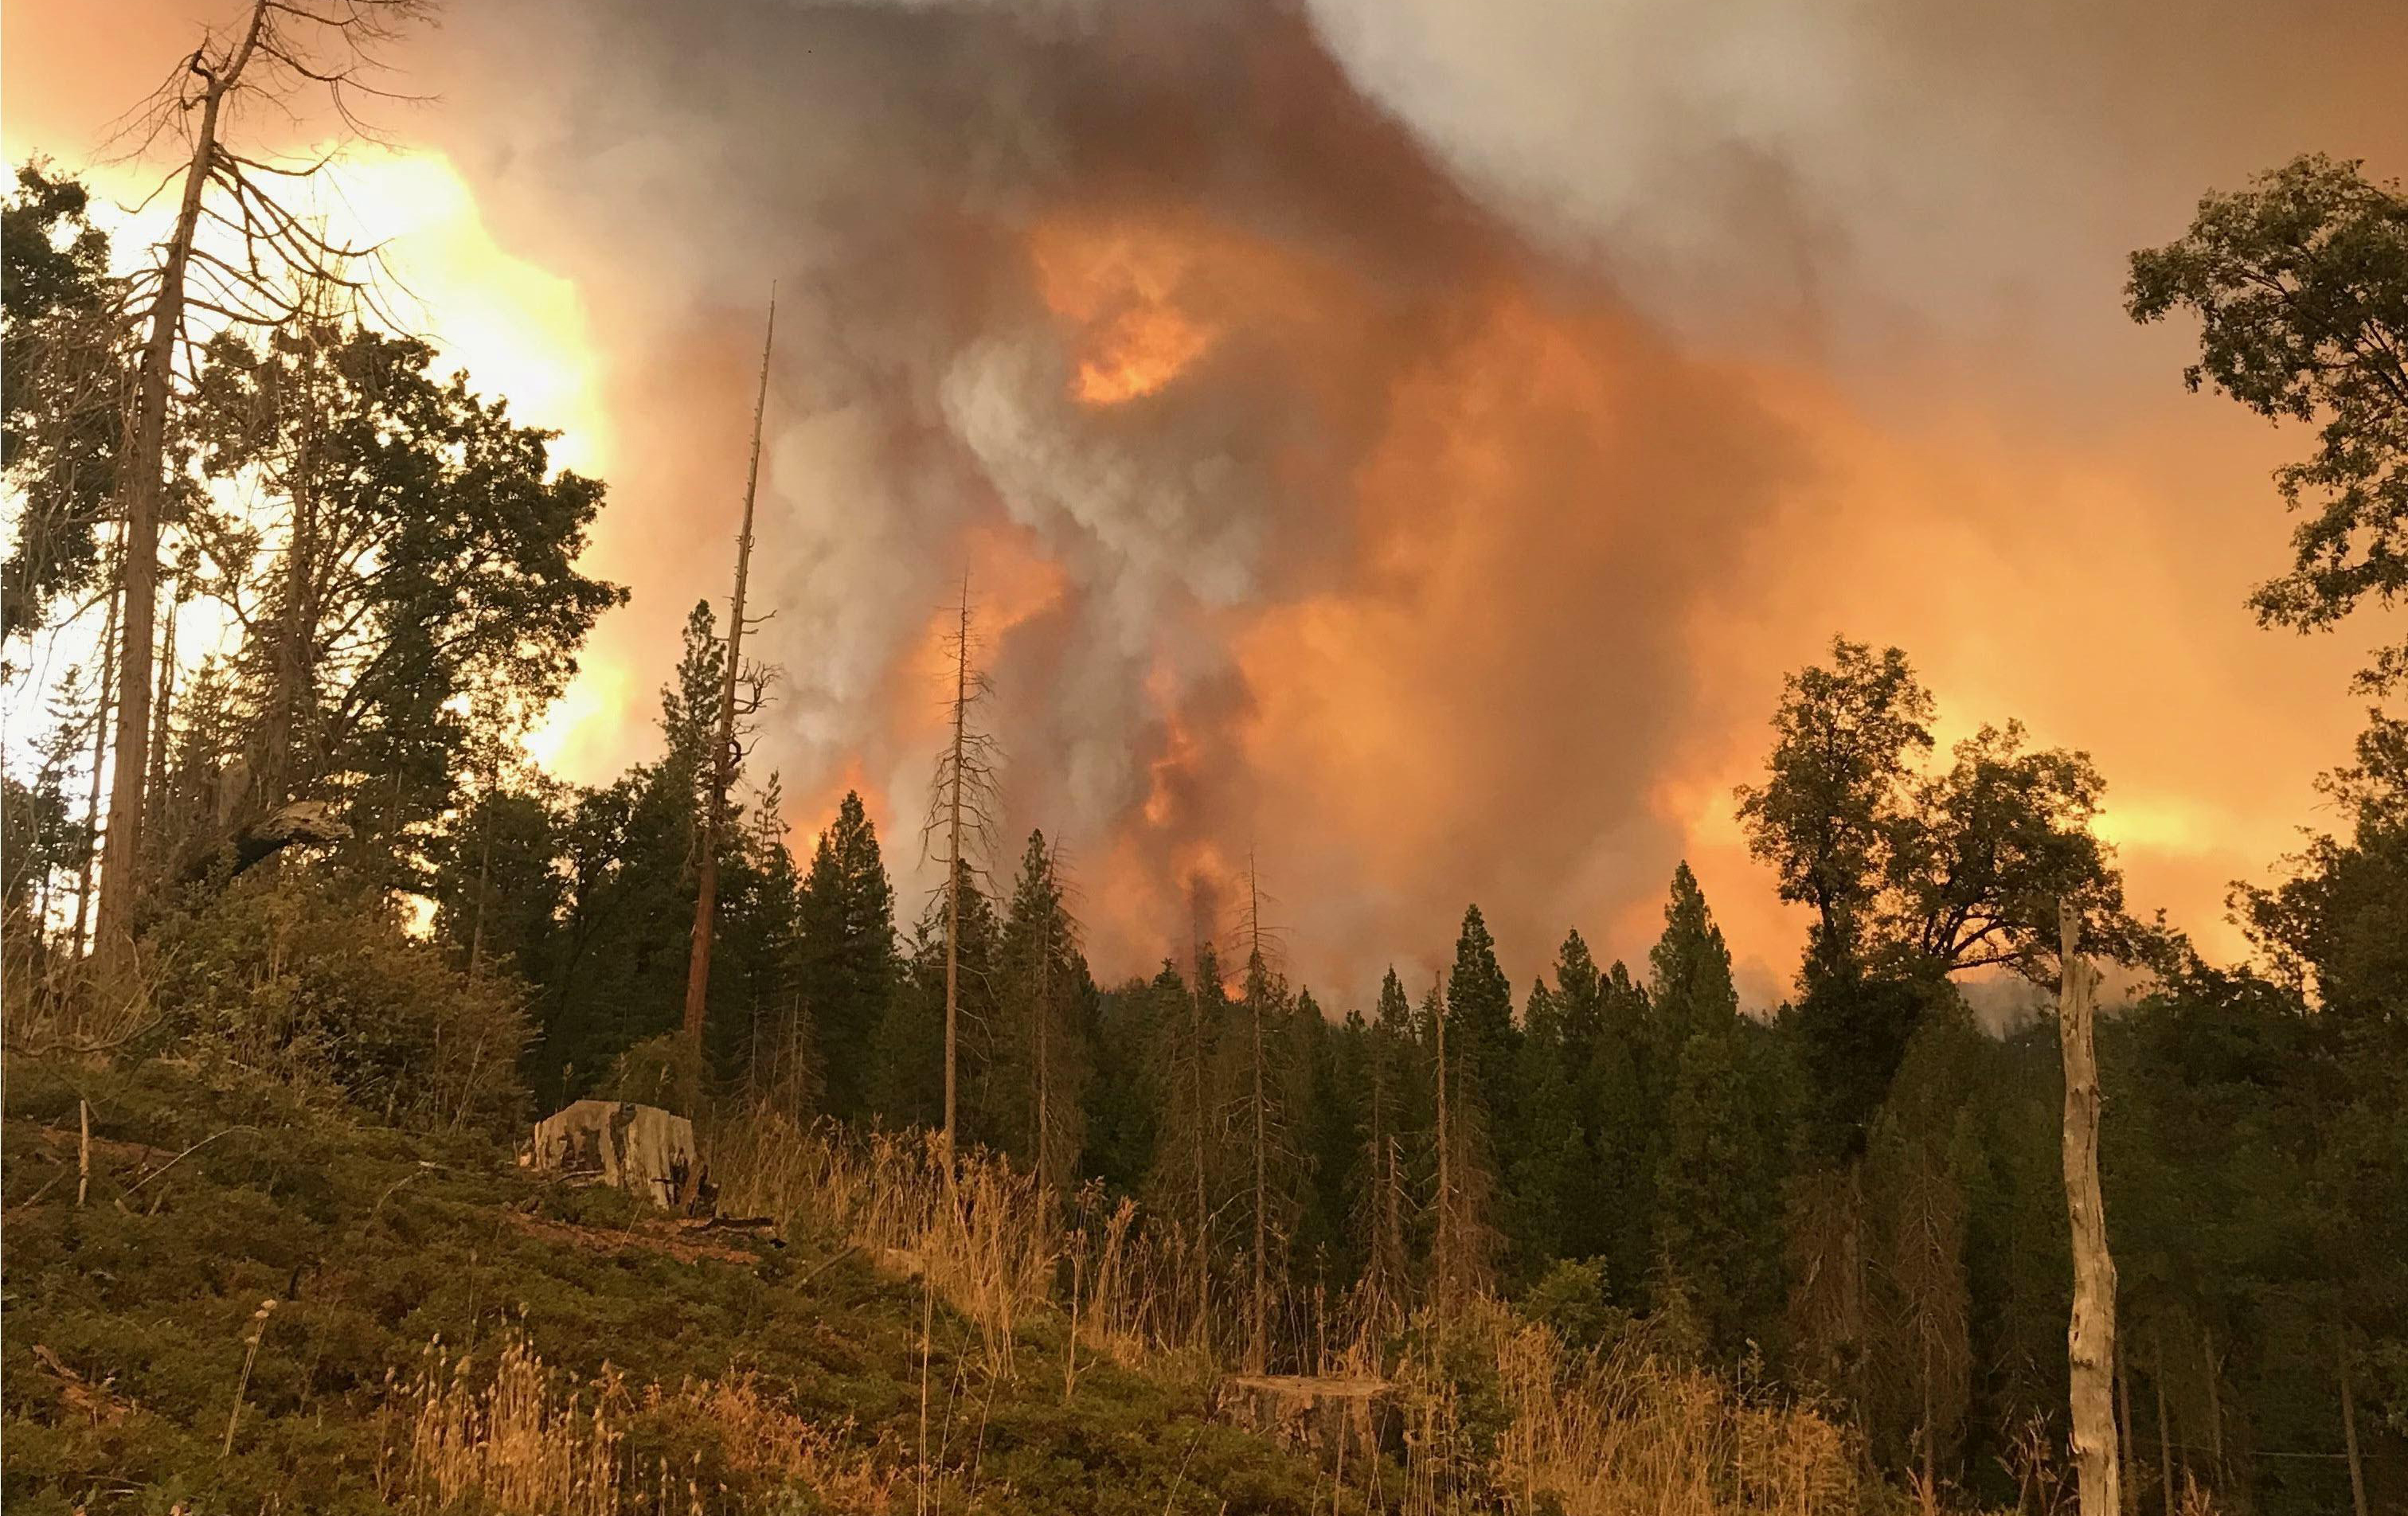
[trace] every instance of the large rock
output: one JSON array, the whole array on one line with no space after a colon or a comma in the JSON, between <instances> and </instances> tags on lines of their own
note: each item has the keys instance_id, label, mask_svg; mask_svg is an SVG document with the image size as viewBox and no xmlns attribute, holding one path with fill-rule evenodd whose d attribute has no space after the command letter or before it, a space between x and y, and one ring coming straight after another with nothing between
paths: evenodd
<instances>
[{"instance_id":1,"label":"large rock","mask_svg":"<svg viewBox=\"0 0 2408 1516\"><path fill-rule=\"evenodd\" d=\"M698 1175L692 1122L659 1108L634 1103L588 1099L576 1102L537 1124L530 1161L535 1169L558 1171L565 1176L614 1185L668 1209L681 1208L693 1198Z\"/></svg>"}]
</instances>

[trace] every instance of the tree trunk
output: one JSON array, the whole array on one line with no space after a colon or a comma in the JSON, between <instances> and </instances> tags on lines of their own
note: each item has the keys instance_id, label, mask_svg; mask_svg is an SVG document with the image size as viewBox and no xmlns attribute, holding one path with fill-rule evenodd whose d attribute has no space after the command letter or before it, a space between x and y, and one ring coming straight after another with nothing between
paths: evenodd
<instances>
[{"instance_id":1,"label":"tree trunk","mask_svg":"<svg viewBox=\"0 0 2408 1516\"><path fill-rule=\"evenodd\" d=\"M92 752L92 767L85 816L86 845L79 867L72 940L72 954L79 960L87 951L89 917L97 850L100 808L107 757L118 639L118 619L123 593L122 580L111 595L102 637L103 666L97 695Z\"/></svg>"},{"instance_id":2,"label":"tree trunk","mask_svg":"<svg viewBox=\"0 0 2408 1516\"><path fill-rule=\"evenodd\" d=\"M2369 1511L2357 1424L2353 1388L2345 1336L2336 1331L2336 1365L2340 1388L2346 1458L2355 1516L2368 1516Z\"/></svg>"},{"instance_id":3,"label":"tree trunk","mask_svg":"<svg viewBox=\"0 0 2408 1516\"><path fill-rule=\"evenodd\" d=\"M176 661L175 649L179 599L171 594L165 623L156 677L144 813L150 849L164 855L167 820L167 775Z\"/></svg>"},{"instance_id":4,"label":"tree trunk","mask_svg":"<svg viewBox=\"0 0 2408 1516\"><path fill-rule=\"evenodd\" d=\"M773 296L766 334L747 479L716 736L704 815L682 1032L691 1065L699 1071L714 925L720 822L731 779L735 736L735 703L738 677L762 433L774 325Z\"/></svg>"},{"instance_id":5,"label":"tree trunk","mask_svg":"<svg viewBox=\"0 0 2408 1516\"><path fill-rule=\"evenodd\" d=\"M2127 1354L2119 1351L2116 1360L2115 1385L2120 1414L2119 1470L2124 1489L2124 1516L2128 1516L2137 1500L2138 1480L2133 1468L2131 1451L2137 1434L2133 1423L2130 1403Z\"/></svg>"},{"instance_id":6,"label":"tree trunk","mask_svg":"<svg viewBox=\"0 0 2408 1516\"><path fill-rule=\"evenodd\" d=\"M949 1184L953 1171L957 1112L957 1046L962 818L968 636L968 577L965 573L960 604L948 803L948 876L946 889L946 968L944 1016L942 1149Z\"/></svg>"},{"instance_id":7,"label":"tree trunk","mask_svg":"<svg viewBox=\"0 0 2408 1516\"><path fill-rule=\"evenodd\" d=\"M1449 1082L1445 1036L1446 1009L1443 997L1434 987L1432 1001L1434 1011L1437 1179L1437 1201L1433 1244L1433 1305L1442 1313L1449 1283L1450 1250L1448 1245L1452 1220L1452 1160L1449 1123L1448 1093Z\"/></svg>"},{"instance_id":8,"label":"tree trunk","mask_svg":"<svg viewBox=\"0 0 2408 1516\"><path fill-rule=\"evenodd\" d=\"M2114 1352L2115 1271L2108 1247L2099 1168L2100 1101L2092 1018L2098 972L2079 956L2079 913L2070 905L2060 905L2061 976L2059 1031L2065 1072L2063 1168L2071 1227L2074 1286L2069 1330L2070 1399L2082 1516L2120 1516L2121 1495L2112 1383Z\"/></svg>"},{"instance_id":9,"label":"tree trunk","mask_svg":"<svg viewBox=\"0 0 2408 1516\"><path fill-rule=\"evenodd\" d=\"M2217 1495L2220 1498L2229 1480L2225 1451L2224 1419L2221 1407L2219 1358L2215 1352L2212 1329L2201 1324L2201 1343L2210 1413L2211 1451Z\"/></svg>"},{"instance_id":10,"label":"tree trunk","mask_svg":"<svg viewBox=\"0 0 2408 1516\"><path fill-rule=\"evenodd\" d=\"M1050 900L1039 928L1036 994L1032 1004L1034 1056L1033 1062L1035 1129L1031 1153L1041 1188L1052 1181L1049 1046L1051 933L1053 917Z\"/></svg>"},{"instance_id":11,"label":"tree trunk","mask_svg":"<svg viewBox=\"0 0 2408 1516\"><path fill-rule=\"evenodd\" d=\"M1195 1295L1197 1340L1210 1350L1211 1266L1209 1246L1210 1213L1205 1145L1208 1118L1205 1059L1205 1029L1201 995L1201 978L1205 961L1199 940L1195 954L1196 982L1191 985L1191 1066L1193 1175L1195 1196L1196 1236Z\"/></svg>"},{"instance_id":12,"label":"tree trunk","mask_svg":"<svg viewBox=\"0 0 2408 1516\"><path fill-rule=\"evenodd\" d=\"M2171 1422L2166 1394L2161 1332L2153 1332L2153 1380L2160 1449L2160 1483L2165 1516L2175 1516L2178 1482L2172 1447Z\"/></svg>"},{"instance_id":13,"label":"tree trunk","mask_svg":"<svg viewBox=\"0 0 2408 1516\"><path fill-rule=\"evenodd\" d=\"M141 880L145 841L146 772L151 724L151 675L167 408L177 343L182 325L186 274L203 198L215 164L222 101L241 77L266 18L265 0L257 0L242 41L214 74L198 51L186 66L207 80L174 227L167 241L139 368L124 488L124 535L121 581L124 599L113 774L94 933L98 965L105 980L122 979L132 965L134 909Z\"/></svg>"}]
</instances>

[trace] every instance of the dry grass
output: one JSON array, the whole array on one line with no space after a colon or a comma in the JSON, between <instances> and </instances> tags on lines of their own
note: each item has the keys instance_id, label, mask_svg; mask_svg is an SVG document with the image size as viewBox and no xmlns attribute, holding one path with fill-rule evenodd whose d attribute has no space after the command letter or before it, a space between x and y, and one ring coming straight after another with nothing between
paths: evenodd
<instances>
[{"instance_id":1,"label":"dry grass","mask_svg":"<svg viewBox=\"0 0 2408 1516\"><path fill-rule=\"evenodd\" d=\"M1834 1516L1901 1497L1871 1476L1856 1437L1812 1404L1744 1387L1636 1341L1593 1354L1568 1351L1551 1332L1487 1298L1454 1309L1442 1334L1390 1301L1352 1302L1325 1317L1315 1309L1315 1373L1383 1385L1373 1400L1404 1448L1401 1490L1395 1466L1339 1450L1337 1478L1344 1495L1412 1514L1501 1507L1585 1516ZM1175 1228L1150 1229L1135 1204L1089 1187L1065 1205L992 1154L966 1155L951 1197L934 1137L882 1134L865 1138L763 1113L715 1133L711 1161L728 1207L824 1228L885 1264L914 1274L976 1324L990 1345L989 1373L1008 1373L1012 1327L1046 1311L1070 1321L1072 1354L1100 1353L1124 1366L1182 1376L1213 1373L1212 1322L1195 1319L1192 1252ZM1065 1371L1065 1396L1075 1390L1077 1357ZM1398 1359L1396 1342L1421 1343Z\"/></svg>"},{"instance_id":2,"label":"dry grass","mask_svg":"<svg viewBox=\"0 0 2408 1516\"><path fill-rule=\"evenodd\" d=\"M430 1343L416 1377L388 1387L386 1440L379 1470L379 1495L398 1510L433 1513L470 1507L520 1516L629 1516L702 1510L706 1494L693 1473L664 1465L638 1469L624 1453L628 1423L638 1413L699 1421L712 1428L729 1473L748 1475L755 1484L810 1492L819 1509L850 1516L890 1516L902 1480L889 1449L863 1442L851 1423L823 1428L765 1396L751 1374L634 1392L610 1369L588 1385L549 1369L521 1336L507 1337L488 1372L467 1353L451 1357Z\"/></svg>"},{"instance_id":3,"label":"dry grass","mask_svg":"<svg viewBox=\"0 0 2408 1516\"><path fill-rule=\"evenodd\" d=\"M1842 1428L1812 1408L1783 1399L1746 1394L1720 1377L1629 1345L1590 1354L1568 1353L1546 1327L1518 1321L1490 1303L1475 1309L1463 1328L1486 1339L1511 1420L1498 1439L1494 1483L1526 1510L1547 1495L1568 1516L1711 1516L1742 1511L1776 1516L1812 1516L1857 1509L1862 1492L1859 1453Z\"/></svg>"},{"instance_id":4,"label":"dry grass","mask_svg":"<svg viewBox=\"0 0 2408 1516\"><path fill-rule=\"evenodd\" d=\"M388 1431L379 1479L380 1493L393 1507L407 1511L443 1511L472 1499L512 1516L615 1516L622 1510L623 1434L604 1403L609 1391L596 1391L589 1406L584 1389L550 1371L522 1337L512 1337L502 1346L491 1376L481 1374L471 1354L445 1355L439 1342L430 1343L415 1379L389 1387Z\"/></svg>"},{"instance_id":5,"label":"dry grass","mask_svg":"<svg viewBox=\"0 0 2408 1516\"><path fill-rule=\"evenodd\" d=\"M939 1139L934 1133L876 1133L858 1138L825 1123L804 1126L775 1111L758 1111L713 1134L710 1159L726 1209L804 1223L838 1234L872 1259L923 1278L957 1310L978 1325L991 1353L1008 1365L1014 1326L1051 1303L1065 1240L1054 1198L1031 1177L983 1151L963 1154L949 1185Z\"/></svg>"}]
</instances>

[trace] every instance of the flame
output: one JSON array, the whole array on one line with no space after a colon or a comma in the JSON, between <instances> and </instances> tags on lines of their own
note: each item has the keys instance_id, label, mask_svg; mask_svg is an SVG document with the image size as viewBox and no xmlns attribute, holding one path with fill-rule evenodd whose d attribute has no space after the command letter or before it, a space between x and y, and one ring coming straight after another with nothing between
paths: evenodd
<instances>
[{"instance_id":1,"label":"flame","mask_svg":"<svg viewBox=\"0 0 2408 1516\"><path fill-rule=\"evenodd\" d=\"M1125 226L1103 230L1070 222L1049 222L1034 234L1031 250L1042 299L1053 311L1072 326L1079 355L1069 387L1074 398L1089 406L1109 408L1162 392L1214 346L1223 333L1219 323L1197 317L1182 301L1196 261L1195 248L1169 230Z\"/></svg>"}]
</instances>

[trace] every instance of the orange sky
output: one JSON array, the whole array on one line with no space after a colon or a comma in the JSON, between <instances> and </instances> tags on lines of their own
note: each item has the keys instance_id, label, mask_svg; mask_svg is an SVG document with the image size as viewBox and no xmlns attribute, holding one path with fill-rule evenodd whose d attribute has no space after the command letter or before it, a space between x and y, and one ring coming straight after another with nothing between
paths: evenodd
<instances>
[{"instance_id":1,"label":"orange sky","mask_svg":"<svg viewBox=\"0 0 2408 1516\"><path fill-rule=\"evenodd\" d=\"M1140 970L1184 934L1180 875L1256 855L1291 926L1291 967L1338 1006L1447 951L1463 902L1480 901L1522 986L1573 923L1607 954L1643 955L1675 860L1694 863L1758 1001L1786 984L1802 926L1743 852L1728 795L1756 774L1779 679L1838 632L1906 648L1941 701L1943 740L2009 716L2098 760L2132 898L2232 953L2223 893L2286 850L2358 720L2344 683L2373 627L2316 640L2257 630L2242 599L2286 551L2267 470L2304 444L2178 382L2187 331L2132 327L2116 302L2124 250L2176 234L2197 194L2312 148L2408 169L2408 130L2376 59L2408 53L2408 23L2377 3L2329 7L2276 34L2245 7L2215 6L2171 40L2135 7L1971 7L1947 26L1901 5L1850 13L1762 0L1727 36L1701 36L1660 4L1575 11L1516 0L1474 36L1442 5L1226 6L1071 29L1052 9L696 7L671 52L642 6L509 3L454 13L404 57L433 102L386 115L393 140L346 170L350 215L385 233L446 350L613 487L592 566L632 587L540 746L588 780L642 756L685 606L724 593L761 295L781 279L781 358L764 472L765 650L790 676L760 746L806 834L846 785L862 787L908 879L938 697L926 656L945 590L968 565L980 593L1014 825L1043 824L1070 845L1100 976ZM104 128L226 5L118 3L104 39L87 5L11 0L0 36L6 150L86 165Z\"/></svg>"}]
</instances>

